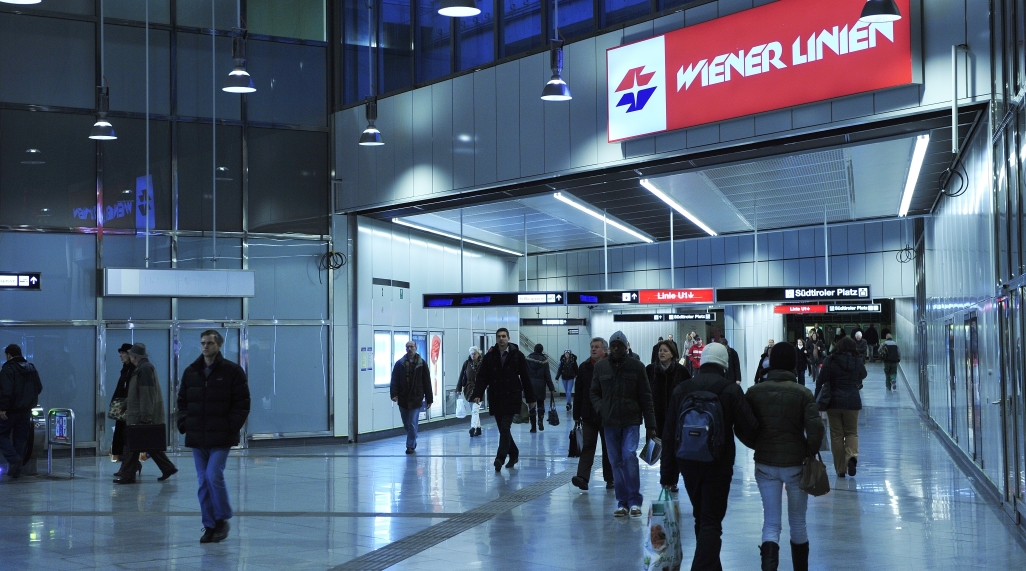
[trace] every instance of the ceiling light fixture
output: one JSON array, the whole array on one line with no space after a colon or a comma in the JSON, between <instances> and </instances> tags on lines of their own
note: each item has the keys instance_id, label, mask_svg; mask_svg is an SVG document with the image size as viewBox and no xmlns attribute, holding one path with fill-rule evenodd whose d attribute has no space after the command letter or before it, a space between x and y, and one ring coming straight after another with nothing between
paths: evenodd
<instances>
[{"instance_id":1,"label":"ceiling light fixture","mask_svg":"<svg viewBox=\"0 0 1026 571\"><path fill-rule=\"evenodd\" d=\"M379 131L375 125L377 118L377 109L375 76L377 49L376 36L373 42L370 34L368 34L368 64L370 94L365 105L365 114L368 124L360 136L358 144L362 146L381 146L385 144ZM375 2L368 1L367 5L369 22L375 22L374 13ZM378 29L375 25L375 37Z\"/></svg>"},{"instance_id":2,"label":"ceiling light fixture","mask_svg":"<svg viewBox=\"0 0 1026 571\"><path fill-rule=\"evenodd\" d=\"M930 134L925 134L917 137L907 178L898 213L899 218L907 215L925 156L930 139Z\"/></svg>"},{"instance_id":3,"label":"ceiling light fixture","mask_svg":"<svg viewBox=\"0 0 1026 571\"><path fill-rule=\"evenodd\" d=\"M717 233L711 229L680 204L669 196L664 193L656 187L647 179L641 179L640 182L641 185L676 211L696 225L711 236L717 236Z\"/></svg>"},{"instance_id":4,"label":"ceiling light fixture","mask_svg":"<svg viewBox=\"0 0 1026 571\"><path fill-rule=\"evenodd\" d=\"M376 100L372 99L366 103L366 117L368 124L359 139L359 145L364 146L383 146L384 144L380 131L376 128L375 123L377 116L377 111Z\"/></svg>"},{"instance_id":5,"label":"ceiling light fixture","mask_svg":"<svg viewBox=\"0 0 1026 571\"><path fill-rule=\"evenodd\" d=\"M641 240L647 243L652 243L655 241L646 236L609 216L604 213L595 210L579 202L576 198L571 195L560 192L556 192L552 196L560 201L573 207L597 219L602 220L608 224Z\"/></svg>"},{"instance_id":6,"label":"ceiling light fixture","mask_svg":"<svg viewBox=\"0 0 1026 571\"><path fill-rule=\"evenodd\" d=\"M442 0L441 6L437 12L441 15L451 17L469 17L478 15L482 12L475 4L474 0Z\"/></svg>"},{"instance_id":7,"label":"ceiling light fixture","mask_svg":"<svg viewBox=\"0 0 1026 571\"><path fill-rule=\"evenodd\" d=\"M45 164L40 150L35 148L30 148L25 151L25 155L22 161L19 162L24 165L40 165Z\"/></svg>"},{"instance_id":8,"label":"ceiling light fixture","mask_svg":"<svg viewBox=\"0 0 1026 571\"><path fill-rule=\"evenodd\" d=\"M563 64L563 54L562 47L564 42L560 37L558 30L558 0L554 0L554 33L550 50L550 67L553 74L543 89L541 99L547 101L570 101L572 97L567 83L562 79L561 75Z\"/></svg>"},{"instance_id":9,"label":"ceiling light fixture","mask_svg":"<svg viewBox=\"0 0 1026 571\"><path fill-rule=\"evenodd\" d=\"M235 66L228 76L222 90L229 93L247 94L257 92L251 76L246 69L246 46L245 42L246 28L234 28L236 35L233 39L232 48L232 56L235 62Z\"/></svg>"},{"instance_id":10,"label":"ceiling light fixture","mask_svg":"<svg viewBox=\"0 0 1026 571\"><path fill-rule=\"evenodd\" d=\"M426 232L434 234L458 241L461 239L460 236L439 230L416 224L405 221L398 218L392 218L393 223ZM518 252L483 242L463 237L461 241L471 244L495 250L519 257L525 254L522 252Z\"/></svg>"},{"instance_id":11,"label":"ceiling light fixture","mask_svg":"<svg viewBox=\"0 0 1026 571\"><path fill-rule=\"evenodd\" d=\"M43 0L0 0L0 3L3 3L19 5L26 5L39 4Z\"/></svg>"},{"instance_id":12,"label":"ceiling light fixture","mask_svg":"<svg viewBox=\"0 0 1026 571\"><path fill-rule=\"evenodd\" d=\"M897 21L902 18L900 11L893 0L868 0L863 8L859 21L866 23L881 23Z\"/></svg>"},{"instance_id":13,"label":"ceiling light fixture","mask_svg":"<svg viewBox=\"0 0 1026 571\"><path fill-rule=\"evenodd\" d=\"M106 118L109 108L109 87L106 80L105 73L105 43L104 2L101 0L100 4L101 76L101 85L97 87L97 119L90 131L89 139L104 141L109 140L116 140L117 137L112 125Z\"/></svg>"}]
</instances>

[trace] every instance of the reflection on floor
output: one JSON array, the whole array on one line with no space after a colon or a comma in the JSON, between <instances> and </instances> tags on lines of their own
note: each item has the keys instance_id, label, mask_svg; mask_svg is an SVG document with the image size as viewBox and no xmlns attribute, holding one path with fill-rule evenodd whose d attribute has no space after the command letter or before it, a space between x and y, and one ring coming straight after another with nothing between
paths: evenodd
<instances>
[{"instance_id":1,"label":"reflection on floor","mask_svg":"<svg viewBox=\"0 0 1026 571\"><path fill-rule=\"evenodd\" d=\"M230 538L221 544L199 545L201 531L190 455L171 456L182 471L163 485L151 461L144 464L142 485L112 486L109 475L116 469L108 460L78 459L76 480L28 478L0 485L0 569L132 569L287 570L368 569L420 570L495 569L640 569L643 519L613 519L613 494L598 485L585 493L567 483L577 460L566 459L568 418L562 409L563 423L533 435L524 424L514 428L522 452L520 467L494 474L491 463L498 435L487 421L483 437L470 438L464 426L423 431L416 455L405 455L403 437L352 446L261 449L231 456L227 475L235 511ZM809 501L812 569L1023 569L1026 565L1026 547L1006 518L977 493L911 407L907 391L885 392L880 365L871 365L863 396L867 407L860 419L861 450L858 477L832 481L832 493ZM723 564L726 569L758 569L762 514L750 451L739 455L724 533ZM642 467L643 491L649 500L658 493L658 468ZM685 569L694 539L684 534ZM789 550L782 549L781 569L790 569ZM682 513L690 518L690 506L684 497Z\"/></svg>"}]
</instances>

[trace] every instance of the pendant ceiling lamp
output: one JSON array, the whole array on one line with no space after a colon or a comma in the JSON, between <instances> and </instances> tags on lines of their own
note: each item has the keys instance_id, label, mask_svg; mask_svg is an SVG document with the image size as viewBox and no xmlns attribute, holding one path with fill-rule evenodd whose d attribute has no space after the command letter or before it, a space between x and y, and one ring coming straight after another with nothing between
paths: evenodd
<instances>
[{"instance_id":1,"label":"pendant ceiling lamp","mask_svg":"<svg viewBox=\"0 0 1026 571\"><path fill-rule=\"evenodd\" d=\"M441 15L451 17L469 17L478 15L482 12L475 4L474 0L442 0L441 6L437 12Z\"/></svg>"},{"instance_id":2,"label":"pendant ceiling lamp","mask_svg":"<svg viewBox=\"0 0 1026 571\"><path fill-rule=\"evenodd\" d=\"M43 0L0 0L0 3L3 3L19 5L26 5L39 4Z\"/></svg>"},{"instance_id":3,"label":"pendant ceiling lamp","mask_svg":"<svg viewBox=\"0 0 1026 571\"><path fill-rule=\"evenodd\" d=\"M377 111L376 100L372 99L366 103L366 116L368 125L363 132L359 140L359 145L364 146L380 146L384 145L380 131L376 128L375 123L377 116Z\"/></svg>"},{"instance_id":4,"label":"pendant ceiling lamp","mask_svg":"<svg viewBox=\"0 0 1026 571\"><path fill-rule=\"evenodd\" d=\"M105 27L104 16L104 2L101 0L100 4L101 74L101 85L97 87L97 119L90 131L89 138L95 140L104 141L117 139L113 126L107 119L107 114L109 110L109 88L106 81L105 74L105 42L104 31Z\"/></svg>"},{"instance_id":5,"label":"pendant ceiling lamp","mask_svg":"<svg viewBox=\"0 0 1026 571\"><path fill-rule=\"evenodd\" d=\"M547 101L568 101L572 99L568 84L562 79L561 75L563 64L563 54L562 47L564 43L559 34L558 29L558 0L554 4L554 36L551 41L552 45L550 49L550 67L552 71L552 76L543 89L541 99Z\"/></svg>"},{"instance_id":6,"label":"pendant ceiling lamp","mask_svg":"<svg viewBox=\"0 0 1026 571\"><path fill-rule=\"evenodd\" d=\"M248 94L256 91L252 78L246 69L246 60L245 41L246 30L243 28L235 28L236 35L233 39L232 54L235 64L233 69L228 76L222 90L229 93Z\"/></svg>"},{"instance_id":7,"label":"pendant ceiling lamp","mask_svg":"<svg viewBox=\"0 0 1026 571\"><path fill-rule=\"evenodd\" d=\"M861 13L859 21L869 23L879 23L896 21L901 19L901 13L893 0L867 0Z\"/></svg>"}]
</instances>

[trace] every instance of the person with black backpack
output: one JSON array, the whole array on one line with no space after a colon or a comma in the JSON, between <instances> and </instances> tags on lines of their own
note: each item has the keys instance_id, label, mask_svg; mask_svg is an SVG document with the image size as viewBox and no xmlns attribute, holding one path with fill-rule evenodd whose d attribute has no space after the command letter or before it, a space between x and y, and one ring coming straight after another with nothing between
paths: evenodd
<instances>
[{"instance_id":1,"label":"person with black backpack","mask_svg":"<svg viewBox=\"0 0 1026 571\"><path fill-rule=\"evenodd\" d=\"M6 360L0 369L0 451L8 463L8 476L15 479L19 477L25 460L26 443L32 435L31 418L31 411L38 403L38 397L42 390L42 384L36 368L23 357L21 347L13 343L4 349Z\"/></svg>"},{"instance_id":2,"label":"person with black backpack","mask_svg":"<svg viewBox=\"0 0 1026 571\"><path fill-rule=\"evenodd\" d=\"M720 343L709 343L703 350L697 376L680 383L672 394L667 410L667 419L663 431L660 483L667 489L676 482L679 474L683 476L695 519L696 545L691 570L718 570L722 568L720 561L722 522L725 517L736 451L734 439L735 431L741 438L754 439L759 427L739 385L723 376L729 364L727 349Z\"/></svg>"},{"instance_id":3,"label":"person with black backpack","mask_svg":"<svg viewBox=\"0 0 1026 571\"><path fill-rule=\"evenodd\" d=\"M893 339L892 335L888 333L885 338L884 343L880 346L879 353L879 357L883 360L884 364L885 379L888 390L897 390L896 376L897 372L897 366L901 359L899 347Z\"/></svg>"}]
</instances>

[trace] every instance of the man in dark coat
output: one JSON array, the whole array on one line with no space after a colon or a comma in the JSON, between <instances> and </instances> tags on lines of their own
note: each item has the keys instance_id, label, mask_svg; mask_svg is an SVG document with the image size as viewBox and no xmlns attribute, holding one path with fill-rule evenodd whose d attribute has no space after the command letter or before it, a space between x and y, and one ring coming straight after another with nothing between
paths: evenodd
<instances>
[{"instance_id":1,"label":"man in dark coat","mask_svg":"<svg viewBox=\"0 0 1026 571\"><path fill-rule=\"evenodd\" d=\"M239 365L224 358L221 352L223 337L215 330L206 330L201 335L201 356L184 371L177 399L177 425L179 432L185 434L185 446L192 448L199 481L198 496L205 530L200 543L220 542L227 537L230 527L227 520L233 517L223 473L230 448L239 444L241 431L250 411L250 395L247 374Z\"/></svg>"},{"instance_id":2,"label":"man in dark coat","mask_svg":"<svg viewBox=\"0 0 1026 571\"><path fill-rule=\"evenodd\" d=\"M156 369L148 359L145 344L137 343L128 348L127 355L135 368L129 381L127 394L125 424L129 426L136 425L165 425L166 421L163 394ZM148 449L135 444L129 439L125 444L125 460L120 471L120 475L113 482L118 485L137 483L136 473L142 469L138 454L146 452L162 472L157 481L164 481L179 471L167 456L163 446L159 449Z\"/></svg>"},{"instance_id":3,"label":"man in dark coat","mask_svg":"<svg viewBox=\"0 0 1026 571\"><path fill-rule=\"evenodd\" d=\"M878 331L875 327L875 323L871 323L869 327L864 332L864 337L870 348L870 360L875 362L879 344L880 342L880 335Z\"/></svg>"},{"instance_id":4,"label":"man in dark coat","mask_svg":"<svg viewBox=\"0 0 1026 571\"><path fill-rule=\"evenodd\" d=\"M643 420L646 427L646 439L656 437L653 398L644 365L637 359L630 358L627 353L629 346L626 336L618 330L610 338L610 357L596 364L590 391L591 401L601 418L614 475L614 487L618 508L613 512L614 517L642 517L641 506L644 499L640 491L640 473L637 453L640 437L640 427Z\"/></svg>"},{"instance_id":5,"label":"man in dark coat","mask_svg":"<svg viewBox=\"0 0 1026 571\"><path fill-rule=\"evenodd\" d=\"M499 472L508 455L509 460L505 467L512 469L519 460L519 451L511 434L510 429L514 415L520 413L524 398L532 412L536 410L536 400L528 373L526 359L516 344L510 343L509 329L499 328L496 332L496 343L483 358L472 400L480 404L486 389L488 389L490 414L495 418L500 437L494 465L495 471Z\"/></svg>"},{"instance_id":6,"label":"man in dark coat","mask_svg":"<svg viewBox=\"0 0 1026 571\"><path fill-rule=\"evenodd\" d=\"M22 355L21 347L13 343L5 348L5 361L0 371L0 451L8 463L8 477L19 478L25 459L26 444L31 435L31 410L37 405L42 386L38 373L33 364L28 362Z\"/></svg>"},{"instance_id":7,"label":"man in dark coat","mask_svg":"<svg viewBox=\"0 0 1026 571\"><path fill-rule=\"evenodd\" d=\"M390 396L392 401L398 404L403 424L407 434L406 443L406 454L413 454L417 445L418 424L420 412L424 406L430 407L433 402L433 395L431 387L430 372L426 363L417 352L417 344L411 340L406 343L406 355L395 363L392 373L390 387Z\"/></svg>"},{"instance_id":8,"label":"man in dark coat","mask_svg":"<svg viewBox=\"0 0 1026 571\"><path fill-rule=\"evenodd\" d=\"M607 343L602 337L594 337L590 343L590 358L579 366L577 376L577 387L574 394L573 419L582 424L583 440L577 475L571 478L571 483L582 490L587 490L592 470L597 441L601 441L602 455L602 474L608 490L614 488L613 470L610 464L600 417L591 402L590 393L595 364L606 358L608 347Z\"/></svg>"},{"instance_id":9,"label":"man in dark coat","mask_svg":"<svg viewBox=\"0 0 1026 571\"><path fill-rule=\"evenodd\" d=\"M728 365L728 356L725 346L711 342L703 351L698 374L693 378L680 383L673 393L668 409L668 418L679 418L681 405L686 396L696 391L707 391L718 395L721 404L724 429L723 446L719 457L710 463L677 459L676 452L678 445L678 422L667 422L663 432L660 482L665 488L675 484L679 474L683 476L695 519L696 547L691 570L709 570L722 569L719 557L722 541L722 522L725 516L736 451L734 432L744 439L753 436L759 427L739 385L726 379L723 374Z\"/></svg>"},{"instance_id":10,"label":"man in dark coat","mask_svg":"<svg viewBox=\"0 0 1026 571\"><path fill-rule=\"evenodd\" d=\"M536 344L532 353L527 356L527 368L533 391L537 400L542 406L533 410L530 416L531 428L530 432L534 433L540 430L544 431L544 413L545 393L546 387L554 396L555 390L547 357L541 344Z\"/></svg>"},{"instance_id":11,"label":"man in dark coat","mask_svg":"<svg viewBox=\"0 0 1026 571\"><path fill-rule=\"evenodd\" d=\"M723 336L720 340L723 346L727 348L728 356L728 367L725 373L726 378L740 384L742 380L742 374L739 356L736 350L729 346L728 340Z\"/></svg>"}]
</instances>

